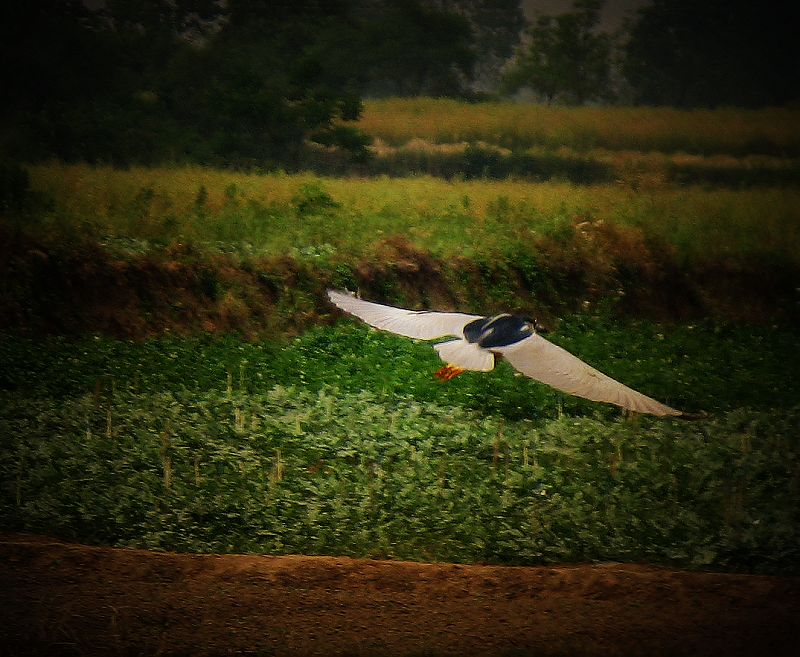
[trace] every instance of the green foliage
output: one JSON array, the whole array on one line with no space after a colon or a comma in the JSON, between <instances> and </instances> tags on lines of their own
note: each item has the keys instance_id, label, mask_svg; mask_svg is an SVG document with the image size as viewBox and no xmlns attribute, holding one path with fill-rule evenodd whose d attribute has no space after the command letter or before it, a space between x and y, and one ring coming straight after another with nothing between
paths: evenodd
<instances>
[{"instance_id":1,"label":"green foliage","mask_svg":"<svg viewBox=\"0 0 800 657\"><path fill-rule=\"evenodd\" d=\"M302 216L306 215L321 214L325 214L341 207L330 195L319 181L314 181L301 186L296 194L292 198L291 203L298 215Z\"/></svg>"},{"instance_id":2,"label":"green foliage","mask_svg":"<svg viewBox=\"0 0 800 657\"><path fill-rule=\"evenodd\" d=\"M368 79L369 90L380 95L394 95L415 96L422 95L445 96L459 95L464 88L463 81L470 79L475 61L472 30L468 19L463 16L417 0L408 0L401 2L386 2L375 21L368 21L357 41L359 47L355 54L359 57Z\"/></svg>"},{"instance_id":3,"label":"green foliage","mask_svg":"<svg viewBox=\"0 0 800 657\"><path fill-rule=\"evenodd\" d=\"M334 120L352 120L358 116L359 97L327 77L322 67L330 21L348 22L344 8L332 12L316 6L290 7L234 2L221 4L205 0L177 3L109 2L90 8L78 2L59 3L56 13L50 3L37 0L26 11L5 8L2 23L15 26L1 47L20 68L3 72L3 86L15 100L1 111L7 123L0 135L11 152L28 161L54 155L67 160L109 161L120 165L183 160L251 167L295 162L306 137L331 128ZM90 71L80 64L90 58L98 63ZM339 140L346 149L354 143Z\"/></svg>"},{"instance_id":4,"label":"green foliage","mask_svg":"<svg viewBox=\"0 0 800 657\"><path fill-rule=\"evenodd\" d=\"M336 125L317 133L311 136L311 140L322 145L330 147L339 147L348 152L352 161L363 163L368 161L372 157L368 147L373 142L372 138L359 130L350 126Z\"/></svg>"},{"instance_id":5,"label":"green foliage","mask_svg":"<svg viewBox=\"0 0 800 657\"><path fill-rule=\"evenodd\" d=\"M669 245L677 262L739 263L767 255L761 264L769 267L777 254L789 263L798 259L798 190L772 186L736 190L643 184L640 190L621 184L583 186L558 183L538 184L522 181L446 181L417 177L373 180L322 178L306 175L250 175L195 168L144 169L127 172L112 169L53 165L29 169L32 191L52 200L53 209L40 213L37 236L56 237L63 228L77 232L83 227L113 243L120 239L150 240L163 245L173 240L193 243L204 250L235 250L258 255L283 255L297 249L328 243L341 253L369 253L385 238L403 234L417 247L437 256L475 252L495 258L498 250L515 258L531 252L540 237L560 232L578 242L584 239L575 229L574 220L585 216L622 231L632 226L642 231L639 239ZM594 182L613 174L605 167L565 156L495 159L475 146L460 156L460 169L467 159L475 177L516 172ZM638 254L610 252L604 257L630 259ZM499 197L505 197L505 210L499 214L493 210ZM578 251L564 248L563 260ZM297 220L324 216L324 221Z\"/></svg>"},{"instance_id":6,"label":"green foliage","mask_svg":"<svg viewBox=\"0 0 800 657\"><path fill-rule=\"evenodd\" d=\"M430 346L352 325L313 330L284 346L227 339L160 339L137 344L105 339L32 341L6 335L0 346L0 523L4 529L43 531L79 540L162 549L323 554L521 564L584 560L640 560L691 567L797 574L800 539L799 411L794 373L800 364L796 342L789 331L707 325L666 327L641 322L622 324L582 317L563 322L556 340L603 370L648 393L684 408L714 410L713 418L699 422L621 417L617 409L579 400L517 376L505 364L488 374L465 374L444 385L431 376L440 364Z\"/></svg>"},{"instance_id":7,"label":"green foliage","mask_svg":"<svg viewBox=\"0 0 800 657\"><path fill-rule=\"evenodd\" d=\"M797 20L795 7L775 4L766 12L746 0L704 2L700 5L690 0L655 0L640 8L632 24L624 49L623 71L633 90L635 102L686 107L733 105L752 107L780 105L797 99L799 76L795 63L800 56L794 29Z\"/></svg>"},{"instance_id":8,"label":"green foliage","mask_svg":"<svg viewBox=\"0 0 800 657\"><path fill-rule=\"evenodd\" d=\"M549 103L556 99L569 103L582 104L590 100L601 99L609 94L611 55L611 41L609 35L596 33L603 0L577 0L574 11L556 16L542 15L529 29L530 44L522 49L514 65L505 76L504 85L508 92L524 87L530 88Z\"/></svg>"},{"instance_id":9,"label":"green foliage","mask_svg":"<svg viewBox=\"0 0 800 657\"><path fill-rule=\"evenodd\" d=\"M2 527L47 532L74 539L158 549L323 554L517 564L598 559L644 560L688 566L796 573L798 536L796 473L790 464L798 455L790 436L800 418L797 408L777 417L768 413L736 412L702 425L612 422L567 417L537 425L527 421L510 422L400 395L386 401L369 392L345 393L326 387L317 392L280 386L259 394L222 391L135 394L125 391L60 400L5 400L0 424L7 441L0 455Z\"/></svg>"},{"instance_id":10,"label":"green foliage","mask_svg":"<svg viewBox=\"0 0 800 657\"><path fill-rule=\"evenodd\" d=\"M608 418L618 415L616 408L583 401L518 376L503 363L491 374L465 374L444 385L431 375L442 365L430 345L375 331L348 320L334 329L317 327L288 342L244 342L235 337L162 338L139 343L96 337L79 340L56 337L40 340L6 335L0 343L0 388L21 397L68 398L113 387L140 393L149 390L188 390L194 392L224 389L229 375L241 384L241 392L264 393L275 385L306 387L315 391L330 385L348 393L368 389L384 395L409 394L421 402L441 402L511 419L553 418L562 412ZM709 323L667 326L639 320L615 321L607 317L575 316L563 319L549 338L603 371L648 394L681 408L721 413L741 408L780 409L791 408L800 396L800 387L793 374L800 366L800 353L791 329L757 325L720 325Z\"/></svg>"},{"instance_id":11,"label":"green foliage","mask_svg":"<svg viewBox=\"0 0 800 657\"><path fill-rule=\"evenodd\" d=\"M680 318L741 318L753 313L785 322L797 312L795 287L800 261L797 190L780 188L737 190L651 188L638 192L616 184L590 186L476 181L445 182L428 178L357 180L274 174L266 176L187 168L123 171L100 167L32 167L32 192L57 199L54 209L37 214L35 222L2 222L4 258L0 258L6 282L0 300L0 326L10 329L69 332L98 331L120 336L143 336L170 330L219 332L233 329L249 336L293 334L314 324L327 307L325 287L360 289L366 298L421 308L454 307L481 312L502 311L556 315L599 308L619 315Z\"/></svg>"}]
</instances>

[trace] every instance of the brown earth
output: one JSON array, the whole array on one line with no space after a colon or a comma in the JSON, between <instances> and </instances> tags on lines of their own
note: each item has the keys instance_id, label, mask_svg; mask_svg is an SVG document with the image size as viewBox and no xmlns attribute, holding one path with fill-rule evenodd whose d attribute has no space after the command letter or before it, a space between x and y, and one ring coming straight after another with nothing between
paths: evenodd
<instances>
[{"instance_id":1,"label":"brown earth","mask_svg":"<svg viewBox=\"0 0 800 657\"><path fill-rule=\"evenodd\" d=\"M799 272L778 262L717 262L691 266L679 264L675 250L665 244L650 243L642 231L578 217L562 238L542 237L531 249L538 259L490 258L479 261L463 257L441 259L398 235L374 244L373 253L327 264L284 256L249 261L176 242L150 254L116 254L89 239L51 243L10 231L0 222L0 309L0 330L39 334L80 335L95 333L138 339L168 334L227 334L233 332L252 338L296 335L309 327L336 319L324 290L329 287L357 287L366 298L414 307L471 312L513 312L533 315L552 327L556 317L601 306L623 315L669 322L707 318L729 321L797 322L800 318L797 287ZM385 290L395 290L388 299Z\"/></svg>"},{"instance_id":2,"label":"brown earth","mask_svg":"<svg viewBox=\"0 0 800 657\"><path fill-rule=\"evenodd\" d=\"M0 535L0 645L14 655L503 655L677 656L796 655L800 640L800 578L674 571L645 565L615 563L550 567L504 567L361 560L336 557L208 555L177 554L83 546L31 535Z\"/></svg>"}]
</instances>

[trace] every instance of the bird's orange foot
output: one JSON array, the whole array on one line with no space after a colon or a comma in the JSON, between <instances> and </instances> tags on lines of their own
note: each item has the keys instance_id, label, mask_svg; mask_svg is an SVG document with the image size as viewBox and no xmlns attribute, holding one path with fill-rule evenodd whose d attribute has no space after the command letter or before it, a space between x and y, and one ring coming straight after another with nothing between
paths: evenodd
<instances>
[{"instance_id":1,"label":"bird's orange foot","mask_svg":"<svg viewBox=\"0 0 800 657\"><path fill-rule=\"evenodd\" d=\"M453 365L446 365L436 372L435 373L435 377L443 381L448 381L461 374L467 370Z\"/></svg>"}]
</instances>

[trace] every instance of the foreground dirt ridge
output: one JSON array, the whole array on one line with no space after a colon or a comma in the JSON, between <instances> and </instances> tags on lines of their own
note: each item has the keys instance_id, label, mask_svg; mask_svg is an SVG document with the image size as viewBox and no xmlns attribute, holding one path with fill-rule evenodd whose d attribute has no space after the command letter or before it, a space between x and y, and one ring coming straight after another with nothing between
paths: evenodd
<instances>
[{"instance_id":1,"label":"foreground dirt ridge","mask_svg":"<svg viewBox=\"0 0 800 657\"><path fill-rule=\"evenodd\" d=\"M331 557L179 554L83 546L31 535L0 535L0 641L15 655L475 655L794 655L798 642L797 621L800 617L800 578L681 572L632 563L533 568L378 561Z\"/></svg>"}]
</instances>

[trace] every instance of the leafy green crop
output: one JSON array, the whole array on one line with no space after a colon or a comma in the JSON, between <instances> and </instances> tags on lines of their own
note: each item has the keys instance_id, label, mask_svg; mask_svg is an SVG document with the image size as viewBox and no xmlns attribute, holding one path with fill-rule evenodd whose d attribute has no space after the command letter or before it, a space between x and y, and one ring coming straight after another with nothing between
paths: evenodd
<instances>
[{"instance_id":1,"label":"leafy green crop","mask_svg":"<svg viewBox=\"0 0 800 657\"><path fill-rule=\"evenodd\" d=\"M644 560L693 566L794 572L800 552L797 428L800 422L800 407L779 415L737 410L707 423L605 421L567 417L542 423L510 421L400 395L390 401L370 392L346 393L327 386L316 392L278 386L264 393L119 393L103 401L88 395L68 400L5 401L0 426L6 441L0 462L3 485L2 523L7 528L45 531L83 540L166 549L351 555L470 562L530 563L602 559Z\"/></svg>"},{"instance_id":2,"label":"leafy green crop","mask_svg":"<svg viewBox=\"0 0 800 657\"><path fill-rule=\"evenodd\" d=\"M779 329L610 323L586 317L563 321L557 341L599 367L672 404L716 412L704 422L621 417L617 409L573 399L515 375L505 364L488 374L466 374L444 385L431 376L440 363L429 346L351 325L314 330L285 345L245 343L235 339L161 339L138 344L104 339L31 341L7 335L0 344L0 525L6 529L41 531L86 541L176 550L325 554L520 564L584 560L638 560L694 567L797 574L800 555L800 409L794 376L799 354L792 335Z\"/></svg>"},{"instance_id":3,"label":"leafy green crop","mask_svg":"<svg viewBox=\"0 0 800 657\"><path fill-rule=\"evenodd\" d=\"M432 376L442 364L429 344L374 331L348 319L335 327L317 327L287 343L246 342L237 337L168 337L140 342L120 341L97 336L76 340L58 337L35 340L7 334L0 342L0 388L22 397L74 397L90 392L97 396L114 389L139 393L169 391L222 392L230 388L243 393L264 393L277 384L318 390L326 384L347 392L370 391L390 399L396 394L408 394L418 400L460 406L511 419L551 419L559 413L615 417L616 409L567 396L518 375L503 362L489 374L467 373L444 385ZM794 373L800 370L800 346L792 329L778 326L697 324L670 325L583 315L565 318L549 338L605 372L650 395L685 410L717 412L744 407L775 409L793 407L800 399L800 383Z\"/></svg>"}]
</instances>

